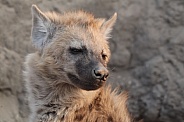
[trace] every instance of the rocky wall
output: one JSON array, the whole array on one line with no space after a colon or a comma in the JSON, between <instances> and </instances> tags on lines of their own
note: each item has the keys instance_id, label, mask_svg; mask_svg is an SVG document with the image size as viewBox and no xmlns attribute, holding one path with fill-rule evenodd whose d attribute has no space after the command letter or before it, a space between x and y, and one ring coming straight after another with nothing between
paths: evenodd
<instances>
[{"instance_id":1,"label":"rocky wall","mask_svg":"<svg viewBox=\"0 0 184 122\"><path fill-rule=\"evenodd\" d=\"M0 122L26 122L29 111L27 104L27 96L24 87L24 82L22 76L23 62L26 55L34 51L30 41L31 21L31 13L30 9L32 4L37 4L42 10L46 11L50 10L60 12L71 10L83 9L92 13L97 17L102 17L109 18L114 12L118 12L118 18L112 34L113 38L109 40L112 53L112 58L109 65L109 69L111 73L109 80L113 87L119 87L123 90L129 91L128 107L133 116L137 119L144 119L145 122L184 122L184 40L184 0L95 0L76 0L53 0L55 1L47 0L0 0Z\"/></svg>"}]
</instances>

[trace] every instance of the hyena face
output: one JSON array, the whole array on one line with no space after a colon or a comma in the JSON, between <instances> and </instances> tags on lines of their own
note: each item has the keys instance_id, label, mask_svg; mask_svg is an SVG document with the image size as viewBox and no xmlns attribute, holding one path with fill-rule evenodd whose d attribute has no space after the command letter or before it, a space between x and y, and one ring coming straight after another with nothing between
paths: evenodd
<instances>
[{"instance_id":1,"label":"hyena face","mask_svg":"<svg viewBox=\"0 0 184 122\"><path fill-rule=\"evenodd\" d=\"M33 18L32 39L35 46L39 49L41 58L41 62L45 65L44 72L47 72L48 76L52 76L53 75L56 79L65 78L65 81L61 80L60 81L68 83L85 90L95 90L99 88L103 85L107 78L109 74L107 68L107 64L110 57L110 53L108 44L106 40L109 36L108 35L116 19L116 13L112 18L107 21L103 19L96 19L90 14L81 11L77 12L71 12L61 15L54 13L42 13L34 4L32 8Z\"/></svg>"}]
</instances>

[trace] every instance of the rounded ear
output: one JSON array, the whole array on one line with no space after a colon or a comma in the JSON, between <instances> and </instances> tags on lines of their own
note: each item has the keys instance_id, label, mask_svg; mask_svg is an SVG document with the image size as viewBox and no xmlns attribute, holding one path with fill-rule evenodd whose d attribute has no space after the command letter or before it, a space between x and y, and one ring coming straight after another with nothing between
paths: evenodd
<instances>
[{"instance_id":1,"label":"rounded ear","mask_svg":"<svg viewBox=\"0 0 184 122\"><path fill-rule=\"evenodd\" d=\"M114 13L114 14L110 19L106 21L102 24L101 29L102 33L104 34L106 38L109 38L110 37L110 33L112 30L112 28L116 21L117 17L117 13Z\"/></svg>"},{"instance_id":2,"label":"rounded ear","mask_svg":"<svg viewBox=\"0 0 184 122\"><path fill-rule=\"evenodd\" d=\"M47 30L49 30L51 21L49 19L36 5L32 5L32 9L31 7L32 13L32 39L33 43L38 49L42 49L47 42L47 39L49 35L49 31Z\"/></svg>"}]
</instances>

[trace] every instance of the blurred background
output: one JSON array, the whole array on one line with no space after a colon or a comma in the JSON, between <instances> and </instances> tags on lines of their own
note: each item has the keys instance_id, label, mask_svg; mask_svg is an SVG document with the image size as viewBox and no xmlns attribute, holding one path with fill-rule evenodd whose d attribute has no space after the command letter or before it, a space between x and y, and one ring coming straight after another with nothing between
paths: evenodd
<instances>
[{"instance_id":1,"label":"blurred background","mask_svg":"<svg viewBox=\"0 0 184 122\"><path fill-rule=\"evenodd\" d=\"M129 110L136 119L144 119L145 122L184 122L184 0L52 0L0 0L0 122L27 122L27 119L29 112L27 105L27 96L24 87L24 82L22 75L23 64L25 56L29 53L34 52L30 39L31 25L31 13L30 9L32 4L36 4L44 11L56 11L60 13L65 11L82 9L91 12L97 17L101 17L108 18L116 12L118 13L118 18L112 34L112 39L109 40L112 53L112 58L109 65L109 69L111 73L109 81L114 87L119 87L123 90L129 91L129 95L128 106Z\"/></svg>"}]
</instances>

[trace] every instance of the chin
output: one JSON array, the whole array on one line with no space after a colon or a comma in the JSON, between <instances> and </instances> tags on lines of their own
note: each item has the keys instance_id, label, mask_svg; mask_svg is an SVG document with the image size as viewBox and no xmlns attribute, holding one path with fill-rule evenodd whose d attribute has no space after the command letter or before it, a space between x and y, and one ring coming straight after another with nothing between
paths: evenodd
<instances>
[{"instance_id":1,"label":"chin","mask_svg":"<svg viewBox=\"0 0 184 122\"><path fill-rule=\"evenodd\" d=\"M104 85L106 81L104 81L96 79L91 79L81 80L74 75L70 74L68 74L68 78L71 80L72 84L73 84L79 88L84 90L89 91L96 90L100 88Z\"/></svg>"},{"instance_id":2,"label":"chin","mask_svg":"<svg viewBox=\"0 0 184 122\"><path fill-rule=\"evenodd\" d=\"M78 87L84 90L89 91L96 90L100 88L105 84L103 83L99 83L101 84L82 84L78 85Z\"/></svg>"}]
</instances>

